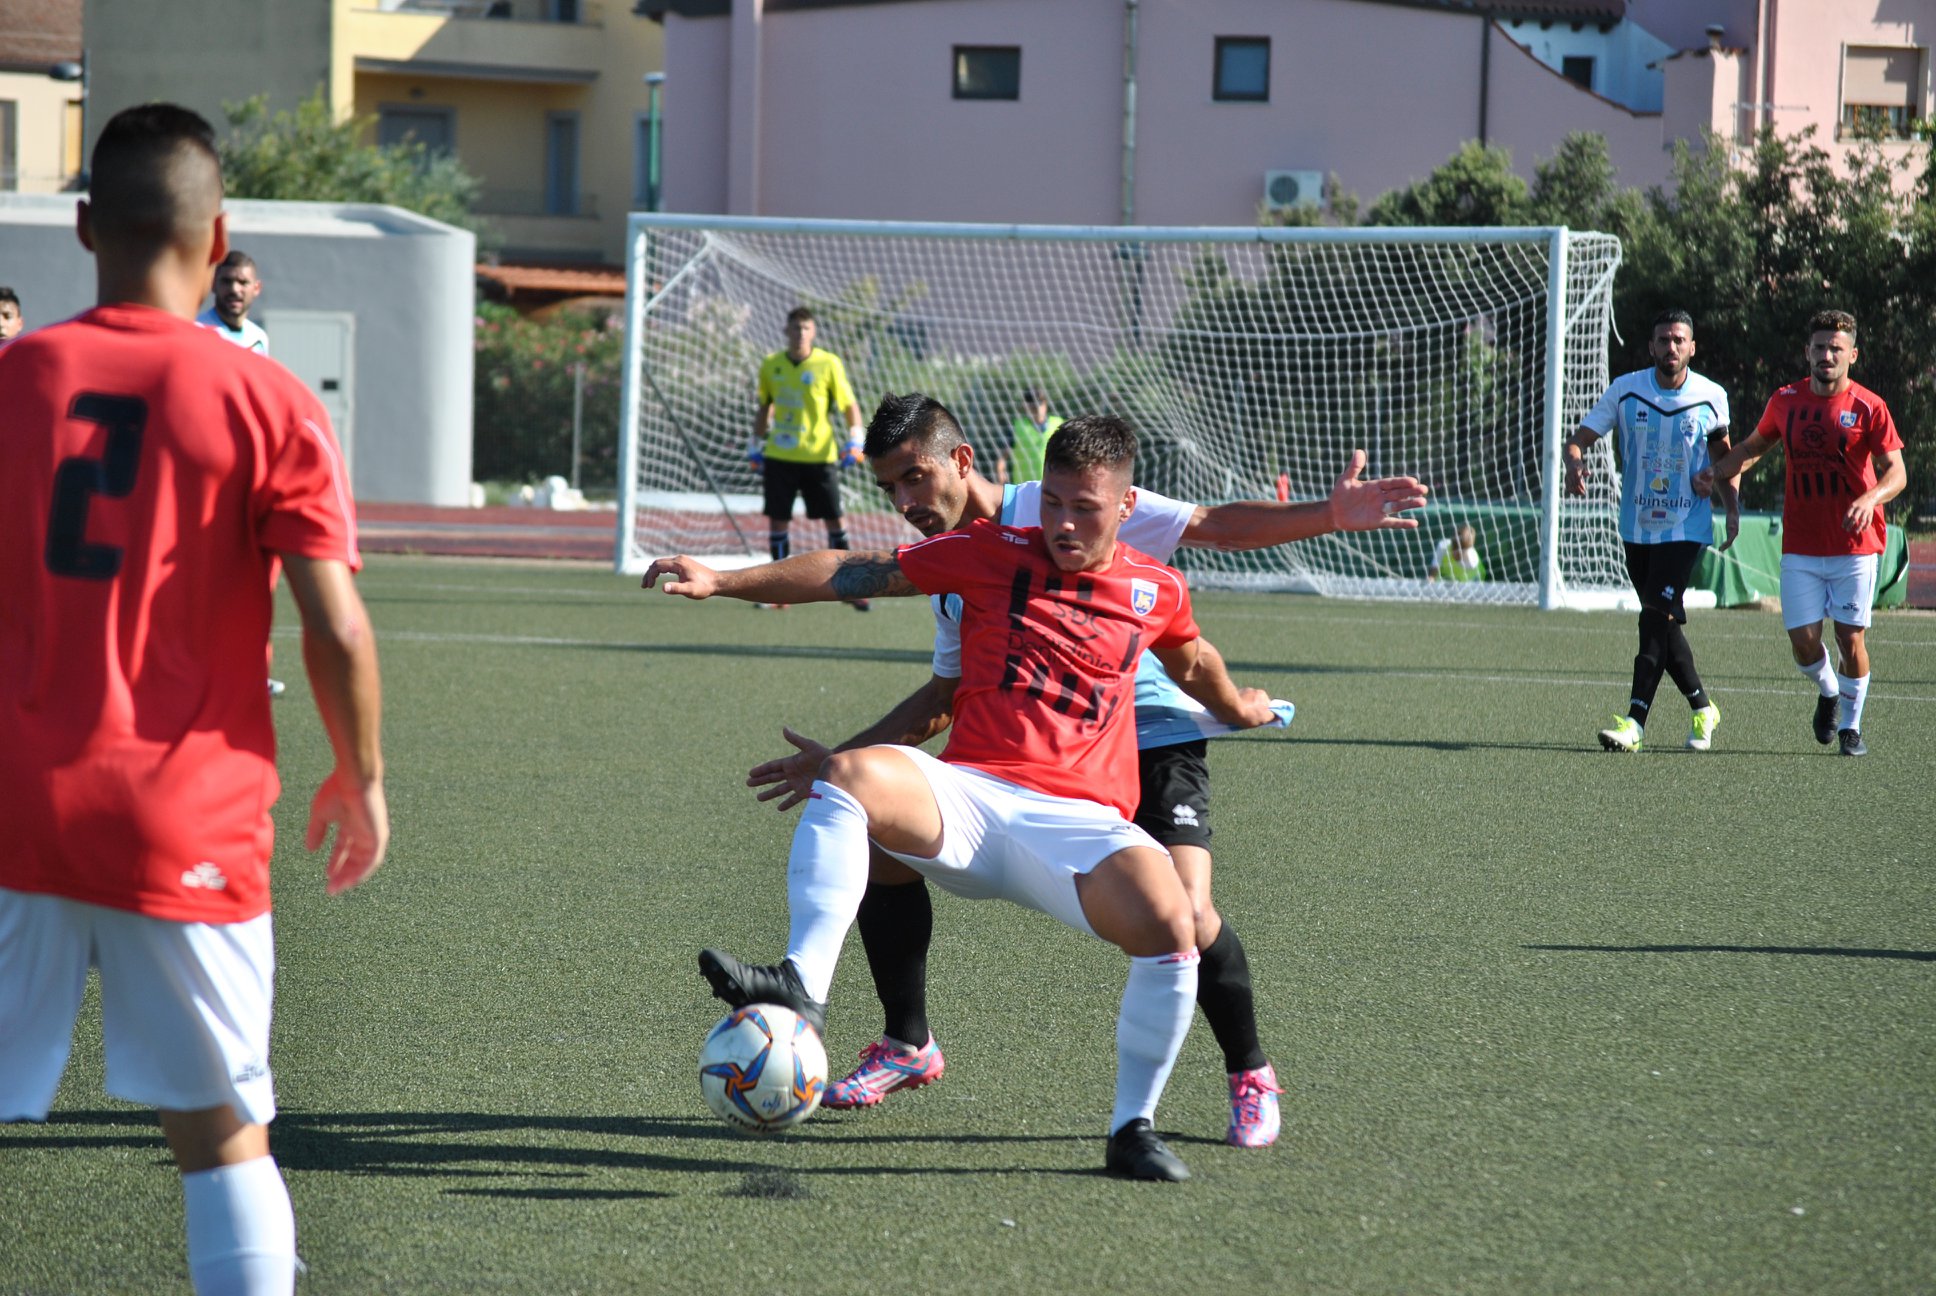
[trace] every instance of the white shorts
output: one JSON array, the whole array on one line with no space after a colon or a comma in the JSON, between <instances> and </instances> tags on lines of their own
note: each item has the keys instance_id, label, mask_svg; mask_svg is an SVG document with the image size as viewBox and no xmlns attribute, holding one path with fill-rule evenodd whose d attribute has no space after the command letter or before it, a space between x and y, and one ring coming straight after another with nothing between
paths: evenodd
<instances>
[{"instance_id":1,"label":"white shorts","mask_svg":"<svg viewBox=\"0 0 1936 1296\"><path fill-rule=\"evenodd\" d=\"M270 915L235 924L185 924L53 896L0 889L0 1121L45 1119L64 1070L90 966L99 967L107 1093L123 1100L162 1110L193 1111L228 1105L246 1122L265 1125L276 1115L268 1056L274 960Z\"/></svg>"},{"instance_id":2,"label":"white shorts","mask_svg":"<svg viewBox=\"0 0 1936 1296\"><path fill-rule=\"evenodd\" d=\"M1825 617L1845 626L1867 627L1871 622L1880 559L1878 554L1822 556L1785 554L1781 555L1780 590L1784 627L1790 630L1819 623Z\"/></svg>"},{"instance_id":3,"label":"white shorts","mask_svg":"<svg viewBox=\"0 0 1936 1296\"><path fill-rule=\"evenodd\" d=\"M1082 912L1074 881L1117 852L1134 846L1164 851L1154 838L1106 805L1040 793L974 769L947 764L916 748L902 749L918 766L934 792L944 824L942 852L931 858L888 852L951 893L974 899L1003 898L1045 913L1086 934L1095 934Z\"/></svg>"}]
</instances>

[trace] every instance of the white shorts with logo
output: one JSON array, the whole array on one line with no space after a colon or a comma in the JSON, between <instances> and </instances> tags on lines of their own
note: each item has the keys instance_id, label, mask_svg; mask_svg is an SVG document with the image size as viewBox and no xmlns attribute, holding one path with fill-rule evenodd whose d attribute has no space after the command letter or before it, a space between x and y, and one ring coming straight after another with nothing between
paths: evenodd
<instances>
[{"instance_id":1,"label":"white shorts with logo","mask_svg":"<svg viewBox=\"0 0 1936 1296\"><path fill-rule=\"evenodd\" d=\"M949 892L972 899L1001 898L1039 910L1086 934L1095 934L1081 910L1074 880L1120 850L1136 846L1163 851L1154 838L1122 817L1112 806L1040 793L974 769L948 764L916 748L903 748L925 776L936 798L944 824L942 852L932 858L889 852Z\"/></svg>"},{"instance_id":2,"label":"white shorts with logo","mask_svg":"<svg viewBox=\"0 0 1936 1296\"><path fill-rule=\"evenodd\" d=\"M90 965L99 968L107 1093L157 1110L194 1111L228 1105L246 1122L265 1125L276 1115L268 1060L274 959L270 914L236 924L182 923L53 896L0 889L0 1121L45 1119L65 1067Z\"/></svg>"},{"instance_id":3,"label":"white shorts with logo","mask_svg":"<svg viewBox=\"0 0 1936 1296\"><path fill-rule=\"evenodd\" d=\"M1784 627L1790 630L1819 623L1825 617L1845 626L1867 627L1871 622L1880 558L1879 554L1820 556L1783 553L1781 560L1780 589Z\"/></svg>"}]
</instances>

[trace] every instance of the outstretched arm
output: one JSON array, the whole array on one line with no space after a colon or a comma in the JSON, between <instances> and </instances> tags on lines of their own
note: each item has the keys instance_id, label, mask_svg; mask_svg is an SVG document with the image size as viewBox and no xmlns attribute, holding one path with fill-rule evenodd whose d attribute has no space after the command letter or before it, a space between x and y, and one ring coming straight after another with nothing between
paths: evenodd
<instances>
[{"instance_id":1,"label":"outstretched arm","mask_svg":"<svg viewBox=\"0 0 1936 1296\"><path fill-rule=\"evenodd\" d=\"M1268 694L1259 688L1239 688L1229 676L1221 655L1206 639L1198 638L1177 646L1151 650L1177 685L1187 694L1202 704L1218 719L1236 728L1251 728L1271 723L1275 718Z\"/></svg>"},{"instance_id":2,"label":"outstretched arm","mask_svg":"<svg viewBox=\"0 0 1936 1296\"><path fill-rule=\"evenodd\" d=\"M959 678L933 675L926 684L894 707L886 716L831 750L784 727L782 736L797 749L793 754L764 762L748 772L747 786L759 789L757 799L764 802L780 798L775 810L787 811L805 800L822 764L831 752L884 744L917 746L947 729L951 723L953 698Z\"/></svg>"},{"instance_id":3,"label":"outstretched arm","mask_svg":"<svg viewBox=\"0 0 1936 1296\"><path fill-rule=\"evenodd\" d=\"M719 596L762 602L793 602L838 601L887 596L911 596L923 593L903 575L893 551L863 552L822 550L742 569L717 571L686 555L654 560L642 580L641 589L651 589L661 576L670 577L663 588L666 593L698 600Z\"/></svg>"},{"instance_id":4,"label":"outstretched arm","mask_svg":"<svg viewBox=\"0 0 1936 1296\"><path fill-rule=\"evenodd\" d=\"M1709 468L1695 474L1691 484L1696 493L1705 496L1711 495L1717 482L1732 484L1741 475L1753 467L1767 452L1778 444L1778 438L1770 437L1757 430L1741 443L1735 445Z\"/></svg>"},{"instance_id":5,"label":"outstretched arm","mask_svg":"<svg viewBox=\"0 0 1936 1296\"><path fill-rule=\"evenodd\" d=\"M1179 540L1183 546L1212 548L1229 551L1253 550L1329 534L1333 532L1417 528L1417 520L1399 515L1425 505L1428 488L1412 476L1364 480L1359 479L1368 459L1362 449L1353 451L1350 461L1325 501L1292 503L1265 501L1239 501L1211 507L1199 507Z\"/></svg>"}]
</instances>

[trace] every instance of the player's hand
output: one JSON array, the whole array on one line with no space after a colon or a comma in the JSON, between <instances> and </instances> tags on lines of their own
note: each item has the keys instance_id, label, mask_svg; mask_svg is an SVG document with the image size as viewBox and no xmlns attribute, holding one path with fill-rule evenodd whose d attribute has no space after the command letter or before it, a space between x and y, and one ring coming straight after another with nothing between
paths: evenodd
<instances>
[{"instance_id":1,"label":"player's hand","mask_svg":"<svg viewBox=\"0 0 1936 1296\"><path fill-rule=\"evenodd\" d=\"M866 461L862 442L856 441L850 441L843 450L840 460L840 467L855 467L863 465Z\"/></svg>"},{"instance_id":2,"label":"player's hand","mask_svg":"<svg viewBox=\"0 0 1936 1296\"><path fill-rule=\"evenodd\" d=\"M1690 480L1691 488L1698 497L1712 497L1716 478L1711 467L1696 472Z\"/></svg>"},{"instance_id":3,"label":"player's hand","mask_svg":"<svg viewBox=\"0 0 1936 1296\"><path fill-rule=\"evenodd\" d=\"M1382 529L1417 529L1418 520L1397 515L1424 506L1429 490L1423 483L1412 477L1381 478L1369 481L1359 480L1368 460L1364 450L1355 448L1347 467L1334 484L1328 501L1334 529L1341 531L1358 531Z\"/></svg>"},{"instance_id":4,"label":"player's hand","mask_svg":"<svg viewBox=\"0 0 1936 1296\"><path fill-rule=\"evenodd\" d=\"M1725 552L1734 544L1739 534L1741 523L1741 514L1738 497L1733 491L1725 492L1726 496L1724 503L1724 528L1725 540L1716 548L1720 552Z\"/></svg>"},{"instance_id":5,"label":"player's hand","mask_svg":"<svg viewBox=\"0 0 1936 1296\"><path fill-rule=\"evenodd\" d=\"M669 578L663 588L665 593L700 600L711 597L718 592L719 573L688 556L680 555L675 557L657 559L650 565L641 582L641 589L651 589L662 575Z\"/></svg>"},{"instance_id":6,"label":"player's hand","mask_svg":"<svg viewBox=\"0 0 1936 1296\"><path fill-rule=\"evenodd\" d=\"M1859 534L1872 526L1874 519L1876 506L1866 494L1852 501L1845 512L1842 522L1843 529L1853 534Z\"/></svg>"},{"instance_id":7,"label":"player's hand","mask_svg":"<svg viewBox=\"0 0 1936 1296\"><path fill-rule=\"evenodd\" d=\"M830 752L825 746L783 726L783 737L798 749L794 754L761 763L748 772L747 786L760 789L756 794L757 801L766 802L781 798L775 809L784 812L804 802L811 794L812 785Z\"/></svg>"},{"instance_id":8,"label":"player's hand","mask_svg":"<svg viewBox=\"0 0 1936 1296\"><path fill-rule=\"evenodd\" d=\"M387 850L389 827L386 799L380 780L360 787L340 771L333 772L322 784L313 798L305 842L306 849L313 852L322 847L333 825L337 831L325 861L326 890L329 895L338 895L361 883L381 865Z\"/></svg>"},{"instance_id":9,"label":"player's hand","mask_svg":"<svg viewBox=\"0 0 1936 1296\"><path fill-rule=\"evenodd\" d=\"M1564 492L1567 496L1582 497L1586 496L1586 485L1589 475L1583 459L1579 461L1565 460Z\"/></svg>"},{"instance_id":10,"label":"player's hand","mask_svg":"<svg viewBox=\"0 0 1936 1296\"><path fill-rule=\"evenodd\" d=\"M765 459L763 447L757 444L749 445L746 454L746 459L752 469L757 473L764 473Z\"/></svg>"},{"instance_id":11,"label":"player's hand","mask_svg":"<svg viewBox=\"0 0 1936 1296\"><path fill-rule=\"evenodd\" d=\"M1258 727L1272 723L1277 717L1271 706L1270 693L1258 688L1240 688L1238 692L1239 716L1230 718L1228 722L1242 728Z\"/></svg>"}]
</instances>

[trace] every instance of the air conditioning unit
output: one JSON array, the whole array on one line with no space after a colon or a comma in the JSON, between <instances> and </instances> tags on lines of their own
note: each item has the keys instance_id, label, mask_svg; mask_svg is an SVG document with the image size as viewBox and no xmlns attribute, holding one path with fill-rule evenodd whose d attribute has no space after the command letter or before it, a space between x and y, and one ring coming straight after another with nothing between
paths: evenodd
<instances>
[{"instance_id":1,"label":"air conditioning unit","mask_svg":"<svg viewBox=\"0 0 1936 1296\"><path fill-rule=\"evenodd\" d=\"M1270 170L1264 174L1265 203L1271 210L1286 209L1301 205L1318 206L1323 202L1324 172L1315 170Z\"/></svg>"}]
</instances>

